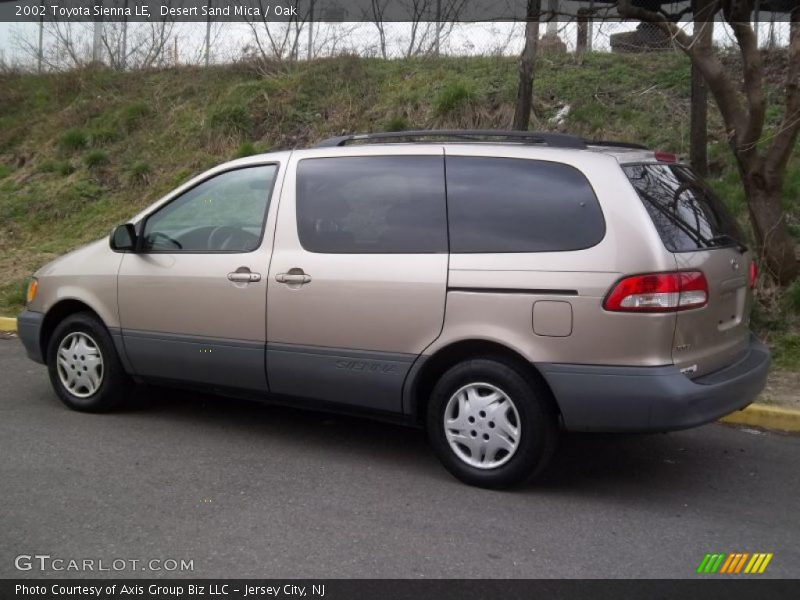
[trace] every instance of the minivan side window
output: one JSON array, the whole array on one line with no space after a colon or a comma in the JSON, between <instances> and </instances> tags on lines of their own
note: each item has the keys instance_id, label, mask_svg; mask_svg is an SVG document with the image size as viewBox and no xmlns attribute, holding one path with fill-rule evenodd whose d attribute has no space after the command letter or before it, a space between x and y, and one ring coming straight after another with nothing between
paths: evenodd
<instances>
[{"instance_id":1,"label":"minivan side window","mask_svg":"<svg viewBox=\"0 0 800 600\"><path fill-rule=\"evenodd\" d=\"M511 158L448 156L446 162L450 247L452 253L502 253L567 251L586 249L599 243L605 235L605 221L594 191L585 176L575 168L565 164L547 161Z\"/></svg>"},{"instance_id":2,"label":"minivan side window","mask_svg":"<svg viewBox=\"0 0 800 600\"><path fill-rule=\"evenodd\" d=\"M278 169L277 165L261 165L223 172L204 181L185 192L150 216L145 223L142 242L144 251L177 253L182 252L208 253L219 252L249 252L255 250L260 244L265 216L268 208L273 183Z\"/></svg>"},{"instance_id":3,"label":"minivan side window","mask_svg":"<svg viewBox=\"0 0 800 600\"><path fill-rule=\"evenodd\" d=\"M371 156L360 157L309 158L299 161L297 171L297 224L300 243L306 251L318 253L362 254L401 253L447 253L446 209L443 156Z\"/></svg>"}]
</instances>

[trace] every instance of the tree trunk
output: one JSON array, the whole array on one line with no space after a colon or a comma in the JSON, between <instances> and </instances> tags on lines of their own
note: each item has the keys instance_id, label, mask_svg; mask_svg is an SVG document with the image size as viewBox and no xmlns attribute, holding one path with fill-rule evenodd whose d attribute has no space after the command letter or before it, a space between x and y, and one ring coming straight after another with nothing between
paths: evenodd
<instances>
[{"instance_id":1,"label":"tree trunk","mask_svg":"<svg viewBox=\"0 0 800 600\"><path fill-rule=\"evenodd\" d=\"M697 172L704 177L708 175L707 130L708 100L708 90L704 79L696 63L692 60L691 69L691 97L690 120L690 162ZM714 25L713 20L702 18L694 22L694 31L695 43L704 51L709 51L711 47ZM693 1L693 7L696 13L698 7L703 8L699 0Z\"/></svg>"},{"instance_id":2,"label":"tree trunk","mask_svg":"<svg viewBox=\"0 0 800 600\"><path fill-rule=\"evenodd\" d=\"M518 91L513 124L513 128L517 130L527 130L529 123L532 104L534 68L539 28L539 17L541 5L541 0L528 0L527 9L527 19L525 32L526 36L525 46L521 55L519 66L519 78Z\"/></svg>"},{"instance_id":3,"label":"tree trunk","mask_svg":"<svg viewBox=\"0 0 800 600\"><path fill-rule=\"evenodd\" d=\"M642 5L639 0L616 0L620 16L660 25L690 58L702 76L716 103L725 125L728 141L737 161L759 254L765 271L783 286L790 284L800 271L795 252L795 242L789 231L781 205L781 190L789 159L800 135L800 3L794 2L790 12L790 28L784 102L785 110L779 126L769 135L763 136L767 106L764 79L764 64L755 33L750 24L753 2L740 1L693 0L693 8L704 11L699 20L709 20L721 10L724 20L734 33L742 61L742 82L734 79L712 47L696 43L683 29L664 15ZM760 146L768 140L772 140L765 152Z\"/></svg>"},{"instance_id":4,"label":"tree trunk","mask_svg":"<svg viewBox=\"0 0 800 600\"><path fill-rule=\"evenodd\" d=\"M782 181L769 181L759 169L743 175L744 185L750 217L760 254L761 266L769 271L776 281L782 285L788 285L798 274L798 264L795 253L795 242L788 229L781 204L781 193Z\"/></svg>"},{"instance_id":5,"label":"tree trunk","mask_svg":"<svg viewBox=\"0 0 800 600\"><path fill-rule=\"evenodd\" d=\"M576 54L581 55L587 51L588 43L588 36L590 12L586 9L579 9L577 15L576 53Z\"/></svg>"}]
</instances>

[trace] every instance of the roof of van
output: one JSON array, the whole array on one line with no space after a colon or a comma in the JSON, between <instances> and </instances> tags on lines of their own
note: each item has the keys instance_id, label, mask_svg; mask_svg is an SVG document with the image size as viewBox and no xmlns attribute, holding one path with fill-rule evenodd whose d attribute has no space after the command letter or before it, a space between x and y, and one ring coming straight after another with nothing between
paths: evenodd
<instances>
[{"instance_id":1,"label":"roof of van","mask_svg":"<svg viewBox=\"0 0 800 600\"><path fill-rule=\"evenodd\" d=\"M317 144L315 148L330 148L361 145L382 144L436 143L441 144L456 143L460 144L469 143L499 145L505 144L526 145L566 150L593 151L611 156L621 163L648 161L656 159L655 152L640 144L626 142L602 140L587 140L581 137L562 133L510 130L416 130L408 131L349 134L326 139Z\"/></svg>"}]
</instances>

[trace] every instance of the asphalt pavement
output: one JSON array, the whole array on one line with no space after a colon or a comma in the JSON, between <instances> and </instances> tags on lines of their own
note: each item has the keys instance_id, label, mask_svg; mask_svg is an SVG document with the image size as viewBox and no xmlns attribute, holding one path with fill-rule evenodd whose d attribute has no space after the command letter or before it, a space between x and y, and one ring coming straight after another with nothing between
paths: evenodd
<instances>
[{"instance_id":1,"label":"asphalt pavement","mask_svg":"<svg viewBox=\"0 0 800 600\"><path fill-rule=\"evenodd\" d=\"M0 577L313 577L508 578L571 577L691 578L706 552L774 552L764 577L800 577L800 437L753 431L715 424L690 431L655 435L565 435L551 468L538 483L507 493L470 488L456 481L437 463L421 431L355 418L315 413L205 395L143 387L137 391L134 408L108 415L89 415L68 411L51 391L45 368L27 360L18 339L5 339L0 348ZM52 561L66 570L70 560L125 566L120 572L54 571ZM193 571L166 571L171 561L192 561ZM49 559L18 558L49 554Z\"/></svg>"}]
</instances>

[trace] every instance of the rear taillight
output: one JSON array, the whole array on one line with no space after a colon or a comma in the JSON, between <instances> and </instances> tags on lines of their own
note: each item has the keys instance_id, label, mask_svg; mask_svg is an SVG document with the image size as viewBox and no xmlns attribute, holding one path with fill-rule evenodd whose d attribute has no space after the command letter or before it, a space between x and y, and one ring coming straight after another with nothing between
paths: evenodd
<instances>
[{"instance_id":1,"label":"rear taillight","mask_svg":"<svg viewBox=\"0 0 800 600\"><path fill-rule=\"evenodd\" d=\"M749 285L750 289L755 289L756 287L758 272L757 266L755 261L751 261L749 267Z\"/></svg>"},{"instance_id":2,"label":"rear taillight","mask_svg":"<svg viewBox=\"0 0 800 600\"><path fill-rule=\"evenodd\" d=\"M704 274L699 271L680 271L676 272L641 274L627 277L619 281L606 296L603 305L606 310L618 312L671 312L703 307L708 302L708 285Z\"/></svg>"}]
</instances>

